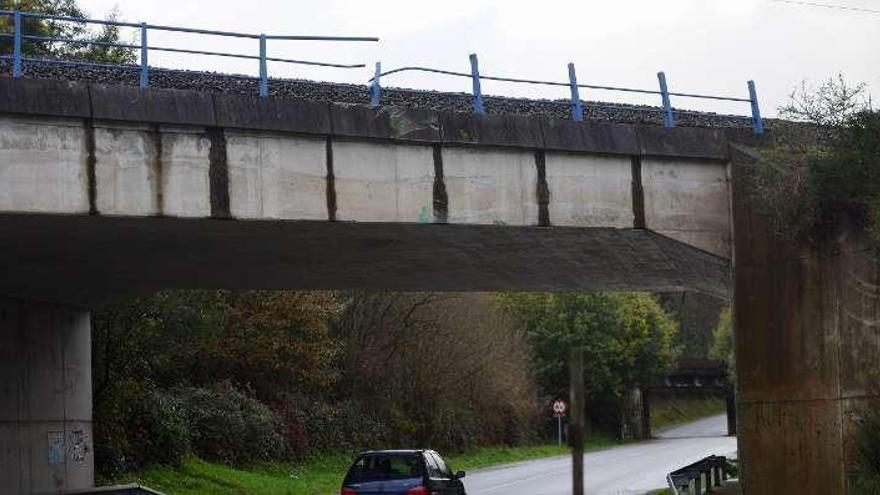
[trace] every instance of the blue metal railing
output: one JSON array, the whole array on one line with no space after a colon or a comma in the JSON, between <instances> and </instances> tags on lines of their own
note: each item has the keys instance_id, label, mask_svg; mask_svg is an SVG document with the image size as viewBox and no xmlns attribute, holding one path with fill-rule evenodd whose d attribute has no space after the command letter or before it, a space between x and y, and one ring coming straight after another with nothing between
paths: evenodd
<instances>
[{"instance_id":1,"label":"blue metal railing","mask_svg":"<svg viewBox=\"0 0 880 495\"><path fill-rule=\"evenodd\" d=\"M371 104L378 107L381 100L381 78L394 74L405 72L424 72L472 79L472 88L473 111L479 114L485 114L485 104L481 89L481 80L552 86L568 87L572 94L570 104L572 120L581 121L585 118L583 102L580 98L579 89L587 89L658 95L661 99L663 122L664 127L675 127L674 113L685 114L698 114L698 112L687 112L674 109L671 104L671 97L703 99L749 103L752 111L751 117L752 127L755 134L763 134L763 123L760 113L754 81L747 81L749 98L707 95L669 91L664 71L657 73L660 90L653 90L578 83L574 64L568 64L569 82L561 82L481 75L479 71L477 54L470 54L471 73L437 69L423 66L407 66L385 71L381 71L381 65L377 62L374 76L369 80Z\"/></svg>"},{"instance_id":2,"label":"blue metal railing","mask_svg":"<svg viewBox=\"0 0 880 495\"><path fill-rule=\"evenodd\" d=\"M333 41L356 42L378 42L379 38L371 37L304 36L270 35L199 29L183 27L80 18L20 11L0 10L0 16L11 16L13 20L13 33L1 33L0 37L13 38L13 55L0 56L0 59L12 59L12 74L15 79L23 76L23 62L66 65L76 65L100 67L126 67L139 70L139 85L144 88L149 87L150 81L149 51L157 51L259 60L259 93L261 97L267 97L269 89L267 63L272 62L348 69L365 67L365 64L341 64L272 57L267 57L267 41ZM92 40L30 35L23 33L22 22L24 18L64 21L83 24L94 24L133 28L137 28L140 33L140 45ZM139 65L121 65L84 61L73 61L26 57L22 46L24 42L59 43L90 45L114 48L140 50ZM258 55L197 50L172 47L152 46L148 43L149 31L161 31L238 38L255 39L259 42Z\"/></svg>"},{"instance_id":3,"label":"blue metal railing","mask_svg":"<svg viewBox=\"0 0 880 495\"><path fill-rule=\"evenodd\" d=\"M343 64L269 57L267 47L268 41L321 41L378 42L378 37L297 36L253 34L141 23L133 23L94 19L86 19L13 10L0 10L0 16L11 16L13 20L13 33L0 33L0 37L13 38L13 55L0 55L0 59L12 59L12 74L15 79L23 76L23 62L51 64L139 69L139 85L145 88L150 86L150 73L149 56L151 51L155 51L257 60L259 64L259 77L233 76L259 80L259 96L267 98L269 90L268 62L348 69L365 67L365 64ZM669 91L665 73L657 72L659 90L653 90L578 83L574 64L568 64L568 82L561 82L481 75L476 54L470 54L470 73L437 69L423 66L406 66L382 72L381 63L376 63L373 77L369 81L370 105L380 106L382 92L381 81L383 77L404 72L424 72L472 79L472 106L475 113L484 115L486 111L481 86L481 80L550 86L568 87L571 95L569 104L572 120L582 121L587 117L584 104L580 96L580 89L599 90L660 96L663 125L670 128L676 126L675 115L700 114L672 108L671 97L703 99L750 103L751 116L725 116L751 119L754 134L763 134L763 123L754 82L748 81L748 98L683 93ZM25 18L65 21L83 24L95 24L139 29L140 44L31 35L23 33L22 22ZM65 60L25 57L22 44L26 42L81 44L140 51L139 63L135 65L110 64L91 61ZM162 46L153 46L148 43L149 31L160 31L258 40L258 54L229 53ZM603 105L592 105L592 108L602 108Z\"/></svg>"}]
</instances>

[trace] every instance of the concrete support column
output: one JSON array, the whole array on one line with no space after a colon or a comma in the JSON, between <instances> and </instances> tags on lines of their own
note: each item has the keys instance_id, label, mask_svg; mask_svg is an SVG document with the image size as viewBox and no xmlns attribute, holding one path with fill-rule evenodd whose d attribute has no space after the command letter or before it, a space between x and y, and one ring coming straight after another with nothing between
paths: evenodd
<instances>
[{"instance_id":1,"label":"concrete support column","mask_svg":"<svg viewBox=\"0 0 880 495\"><path fill-rule=\"evenodd\" d=\"M67 490L93 487L94 481L94 460L92 434L92 404L90 317L89 311L59 305L4 299L0 299L0 494L54 493Z\"/></svg>"},{"instance_id":2,"label":"concrete support column","mask_svg":"<svg viewBox=\"0 0 880 495\"><path fill-rule=\"evenodd\" d=\"M753 156L735 149L734 157L743 161L743 166L734 166L735 283L734 314L737 366L737 407L741 488L746 495L774 495L784 493L848 494L847 475L853 462L855 421L861 411L877 402L876 384L880 378L880 265L875 247L856 223L848 223L845 217L837 218L833 227L810 238L786 238L777 234L762 212L755 209L743 171Z\"/></svg>"}]
</instances>

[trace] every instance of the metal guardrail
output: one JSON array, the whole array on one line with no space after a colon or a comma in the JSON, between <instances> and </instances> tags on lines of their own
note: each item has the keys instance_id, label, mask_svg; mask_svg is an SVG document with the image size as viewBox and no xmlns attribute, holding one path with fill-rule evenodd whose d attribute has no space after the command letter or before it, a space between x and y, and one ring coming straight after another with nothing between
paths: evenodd
<instances>
[{"instance_id":1,"label":"metal guardrail","mask_svg":"<svg viewBox=\"0 0 880 495\"><path fill-rule=\"evenodd\" d=\"M271 57L267 56L267 42L272 41L320 41L379 42L377 37L297 36L254 34L200 29L184 27L80 18L10 10L0 10L0 16L11 16L13 20L13 33L0 33L0 37L13 38L13 55L0 55L0 59L12 59L12 74L15 79L23 76L23 62L33 63L138 69L139 73L139 85L144 88L150 85L149 52L156 51L224 57L259 61L259 77L244 77L259 80L259 95L267 98L269 87L267 62L273 62L348 69L363 68L365 64L342 64ZM656 95L660 97L664 127L676 126L675 114L686 115L700 113L673 109L671 97L750 103L751 116L727 116L727 117L750 118L754 134L762 134L764 129L754 81L747 81L748 98L697 94L670 91L664 72L657 72L659 90L653 90L578 83L574 64L568 63L569 82L561 82L481 75L477 55L470 54L470 73L419 66L408 66L382 72L381 63L376 63L374 76L368 80L371 106L379 106L381 101L381 79L390 75L415 71L470 78L472 83L473 112L485 115L485 104L481 87L481 80L538 85L569 87L571 95L570 103L559 103L571 107L571 119L582 122L586 116L579 89L585 89ZM22 18L30 18L134 28L140 30L140 43L136 44L32 35L24 34L22 27ZM82 44L141 51L138 65L111 64L88 61L62 60L24 57L23 46L24 42ZM162 31L237 38L255 39L259 41L258 54L230 53L148 45L149 31Z\"/></svg>"},{"instance_id":2,"label":"metal guardrail","mask_svg":"<svg viewBox=\"0 0 880 495\"><path fill-rule=\"evenodd\" d=\"M23 76L23 62L64 65L72 65L139 69L139 85L145 88L150 86L149 52L157 51L225 57L259 61L259 78L259 93L261 97L268 97L268 73L267 62L272 62L347 69L364 68L365 64L342 64L271 57L267 57L267 42L272 41L313 41L378 42L380 38L372 37L305 36L272 35L244 33L142 23L134 23L53 15L13 10L0 10L0 16L11 16L13 20L13 33L0 33L2 37L13 38L13 55L0 56L0 59L12 59L12 74L15 79ZM133 28L140 29L140 44L115 43L102 41L31 35L24 34L21 21L25 18L29 18ZM25 57L23 51L23 42L59 43L91 45L116 48L140 50L139 65L120 65L83 61L60 60ZM236 38L255 39L259 41L258 55L197 50L148 45L149 31L161 31Z\"/></svg>"},{"instance_id":3,"label":"metal guardrail","mask_svg":"<svg viewBox=\"0 0 880 495\"><path fill-rule=\"evenodd\" d=\"M710 492L715 487L720 487L730 474L730 467L725 456L709 456L699 461L667 474L667 481L670 488L675 495L699 495ZM693 484L693 491L690 490Z\"/></svg>"},{"instance_id":4,"label":"metal guardrail","mask_svg":"<svg viewBox=\"0 0 880 495\"><path fill-rule=\"evenodd\" d=\"M661 71L657 73L659 90L653 90L578 83L574 63L568 63L569 82L560 82L481 75L477 55L471 53L470 58L471 73L444 70L419 66L401 67L383 72L380 62L376 62L374 76L369 79L371 105L378 106L381 100L381 78L403 72L425 72L458 77L464 77L472 79L473 111L478 114L485 114L485 105L481 89L481 80L539 85L569 87L571 95L570 103L565 104L571 107L571 118L575 121L583 121L585 117L584 106L580 96L579 88L654 95L659 95L661 100L664 127L675 127L674 113L687 114L698 113L675 110L671 104L671 97L678 97L750 103L752 128L755 134L763 134L763 124L754 81L747 81L749 97L747 98L686 93L669 91L665 73Z\"/></svg>"}]
</instances>

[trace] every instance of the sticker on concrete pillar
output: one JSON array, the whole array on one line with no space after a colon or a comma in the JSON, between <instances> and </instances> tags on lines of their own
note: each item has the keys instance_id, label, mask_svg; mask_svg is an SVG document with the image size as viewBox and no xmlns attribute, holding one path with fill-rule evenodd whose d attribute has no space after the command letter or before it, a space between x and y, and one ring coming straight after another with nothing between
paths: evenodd
<instances>
[{"instance_id":1,"label":"sticker on concrete pillar","mask_svg":"<svg viewBox=\"0 0 880 495\"><path fill-rule=\"evenodd\" d=\"M84 463L87 450L85 435L84 430L73 430L70 434L71 458L73 462L80 463Z\"/></svg>"},{"instance_id":2,"label":"sticker on concrete pillar","mask_svg":"<svg viewBox=\"0 0 880 495\"><path fill-rule=\"evenodd\" d=\"M49 464L59 464L64 463L64 435L63 431L50 431L47 433L48 443L48 460Z\"/></svg>"}]
</instances>

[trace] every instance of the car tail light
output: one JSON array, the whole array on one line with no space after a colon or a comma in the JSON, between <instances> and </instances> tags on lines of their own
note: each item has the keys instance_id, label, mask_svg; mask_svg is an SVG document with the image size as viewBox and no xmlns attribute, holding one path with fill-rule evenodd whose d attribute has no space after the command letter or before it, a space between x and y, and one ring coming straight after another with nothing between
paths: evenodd
<instances>
[{"instance_id":1,"label":"car tail light","mask_svg":"<svg viewBox=\"0 0 880 495\"><path fill-rule=\"evenodd\" d=\"M424 486L419 486L411 488L406 492L406 495L429 495L429 493L428 489Z\"/></svg>"},{"instance_id":2,"label":"car tail light","mask_svg":"<svg viewBox=\"0 0 880 495\"><path fill-rule=\"evenodd\" d=\"M341 491L340 495L357 495L356 491L355 490L351 488L343 487Z\"/></svg>"}]
</instances>

